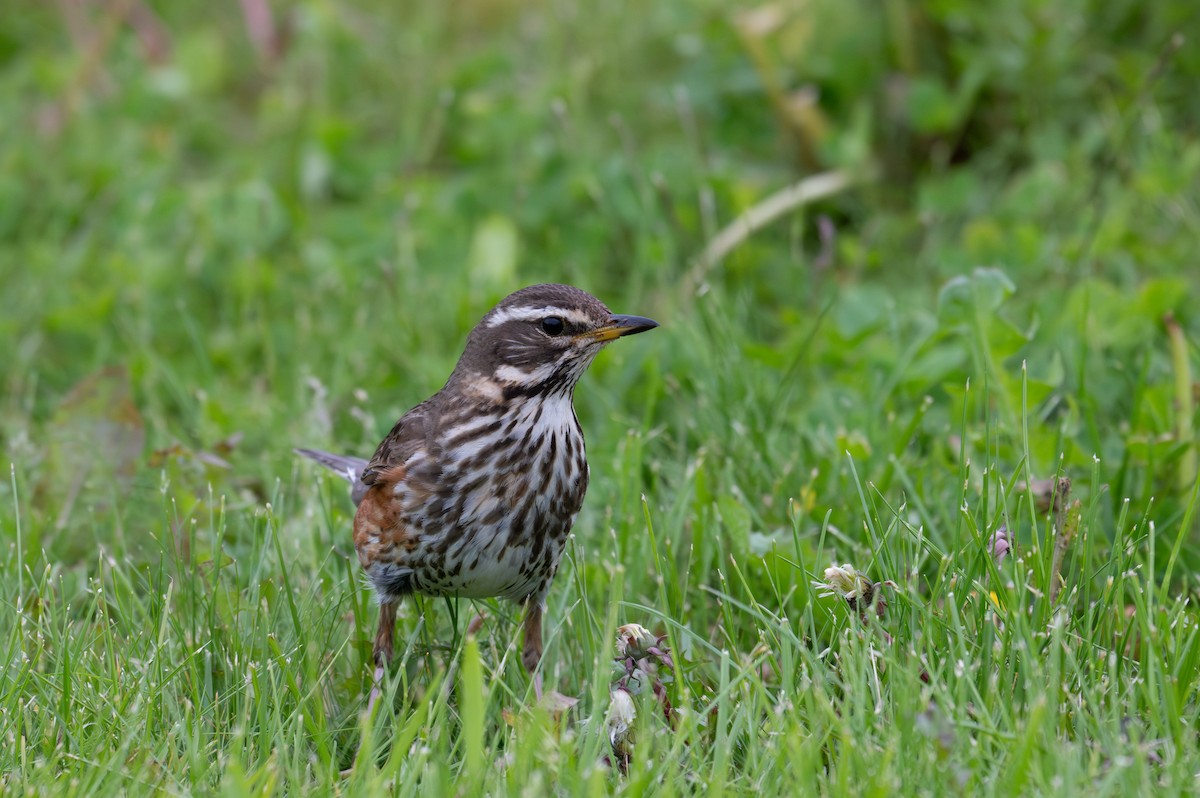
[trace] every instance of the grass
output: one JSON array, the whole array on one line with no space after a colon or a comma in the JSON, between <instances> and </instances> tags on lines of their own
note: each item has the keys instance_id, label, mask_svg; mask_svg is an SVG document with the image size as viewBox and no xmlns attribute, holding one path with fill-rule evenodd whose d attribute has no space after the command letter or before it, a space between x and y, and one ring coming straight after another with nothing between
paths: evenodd
<instances>
[{"instance_id":1,"label":"grass","mask_svg":"<svg viewBox=\"0 0 1200 798\"><path fill-rule=\"evenodd\" d=\"M0 440L12 471L0 487L0 776L5 794L930 794L1192 794L1200 771L1196 391L1200 145L1196 144L1197 17L1189 2L978 2L777 4L536 2L396 5L313 0L274 9L275 37L230 2L220 14L176 3L29 5L0 32L0 114L18 122L0 128ZM564 713L537 706L518 659L519 611L504 604L420 600L404 605L384 712L364 715L375 611L352 556L345 485L295 459L293 444L368 453L398 415L436 389L453 366L467 329L504 293L544 279L572 282L663 327L609 348L586 376L575 401L588 438L593 484L549 601L546 685L579 702ZM709 264L699 257L727 224L802 178L836 173L845 188L781 215ZM885 611L860 611L814 584L845 562L879 583ZM671 656L634 673L615 657L618 626L648 627ZM998 563L990 542L1003 526L1014 552ZM477 609L489 615L476 636L465 632ZM1068 477L1056 504L1047 486Z\"/></svg>"}]
</instances>

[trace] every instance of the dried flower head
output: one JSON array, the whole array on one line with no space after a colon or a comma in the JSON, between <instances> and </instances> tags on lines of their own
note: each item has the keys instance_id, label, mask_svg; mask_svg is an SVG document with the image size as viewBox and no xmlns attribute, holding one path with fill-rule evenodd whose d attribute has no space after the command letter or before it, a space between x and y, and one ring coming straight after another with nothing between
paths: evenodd
<instances>
[{"instance_id":1,"label":"dried flower head","mask_svg":"<svg viewBox=\"0 0 1200 798\"><path fill-rule=\"evenodd\" d=\"M635 623L631 623L618 628L615 646L617 655L621 659L627 658L640 659L649 656L650 650L658 645L659 639L645 627Z\"/></svg>"},{"instance_id":2,"label":"dried flower head","mask_svg":"<svg viewBox=\"0 0 1200 798\"><path fill-rule=\"evenodd\" d=\"M876 583L860 573L850 564L844 564L840 566L833 565L824 570L824 581L812 581L813 586L818 590L818 596L835 596L844 599L852 609L858 611L864 618L868 609L874 607L878 616L882 617L886 610L887 602L879 590L885 586L896 589L896 585L891 579Z\"/></svg>"},{"instance_id":3,"label":"dried flower head","mask_svg":"<svg viewBox=\"0 0 1200 798\"><path fill-rule=\"evenodd\" d=\"M862 595L871 589L873 583L860 573L849 563L841 566L832 565L824 571L824 582L814 581L813 586L817 588L819 596L836 596L849 601Z\"/></svg>"},{"instance_id":4,"label":"dried flower head","mask_svg":"<svg viewBox=\"0 0 1200 798\"><path fill-rule=\"evenodd\" d=\"M626 770L631 756L633 743L632 732L636 717L636 706L633 698L629 691L622 687L616 687L610 690L610 704L606 718L606 726L609 742L618 765L622 771Z\"/></svg>"},{"instance_id":5,"label":"dried flower head","mask_svg":"<svg viewBox=\"0 0 1200 798\"><path fill-rule=\"evenodd\" d=\"M633 706L631 696L647 692L652 693L661 709L664 720L673 727L676 717L665 685L673 678L674 661L664 635L656 636L646 628L634 623L619 627L615 643L616 654L615 663L617 676L611 688L613 708L610 712L610 737L618 763L623 771L628 762L629 751L619 748L613 736L612 723L617 723L627 715L632 720Z\"/></svg>"}]
</instances>

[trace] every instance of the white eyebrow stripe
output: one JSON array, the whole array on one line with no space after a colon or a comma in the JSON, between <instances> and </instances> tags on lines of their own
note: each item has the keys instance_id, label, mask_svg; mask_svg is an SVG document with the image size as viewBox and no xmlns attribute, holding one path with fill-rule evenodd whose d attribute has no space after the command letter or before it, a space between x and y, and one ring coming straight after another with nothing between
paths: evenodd
<instances>
[{"instance_id":1,"label":"white eyebrow stripe","mask_svg":"<svg viewBox=\"0 0 1200 798\"><path fill-rule=\"evenodd\" d=\"M488 320L487 324L489 328L499 326L510 321L536 321L548 316L558 316L576 324L585 325L590 322L590 318L581 311L553 306L534 307L526 306L506 308L496 311Z\"/></svg>"}]
</instances>

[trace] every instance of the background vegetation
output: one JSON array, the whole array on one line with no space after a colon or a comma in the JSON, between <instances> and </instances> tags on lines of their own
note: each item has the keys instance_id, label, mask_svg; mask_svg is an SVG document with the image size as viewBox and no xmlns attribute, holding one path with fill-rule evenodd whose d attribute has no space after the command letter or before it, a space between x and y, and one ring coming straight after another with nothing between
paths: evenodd
<instances>
[{"instance_id":1,"label":"background vegetation","mask_svg":"<svg viewBox=\"0 0 1200 798\"><path fill-rule=\"evenodd\" d=\"M1200 770L1196 415L1200 217L1200 27L1192 0L783 0L773 3L471 0L459 3L71 0L17 3L4 7L0 56L0 439L12 476L0 485L0 776L5 794L440 794L1075 794L1192 793ZM368 453L398 415L442 384L469 328L493 302L521 284L566 280L664 326L605 352L581 385L576 403L589 440L593 485L550 601L546 683L577 705L538 708L516 658L516 612L507 606L414 602L400 621L407 661L388 682L389 709L364 716L374 612L351 553L344 485L293 458L293 444ZM813 587L831 563L848 563L878 582L887 609L861 612ZM615 627L632 621L666 636L655 655L613 663ZM829 191L807 205L771 195L816 174ZM774 207L784 211L756 230L728 224ZM994 535L1002 528L1014 551L998 563ZM489 613L476 638L463 633L477 608Z\"/></svg>"}]
</instances>

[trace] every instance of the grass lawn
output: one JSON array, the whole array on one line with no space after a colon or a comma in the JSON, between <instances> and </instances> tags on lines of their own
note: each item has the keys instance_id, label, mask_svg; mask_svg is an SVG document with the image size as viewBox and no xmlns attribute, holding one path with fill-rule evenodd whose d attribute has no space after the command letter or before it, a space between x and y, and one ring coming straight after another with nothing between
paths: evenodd
<instances>
[{"instance_id":1,"label":"grass lawn","mask_svg":"<svg viewBox=\"0 0 1200 798\"><path fill-rule=\"evenodd\" d=\"M4 795L1184 795L1200 790L1200 630L1197 405L1200 401L1200 14L1192 0L828 0L734 1L469 0L459 2L18 2L0 27L0 441L8 472L0 483L0 790ZM519 659L520 610L504 603L423 599L404 603L381 711L365 713L376 611L353 554L346 484L290 453L295 445L368 454L401 413L442 386L473 323L510 290L541 281L569 282L663 326L604 351L580 384L575 403L588 440L592 485L548 602L545 680L559 702L537 705Z\"/></svg>"}]
</instances>

